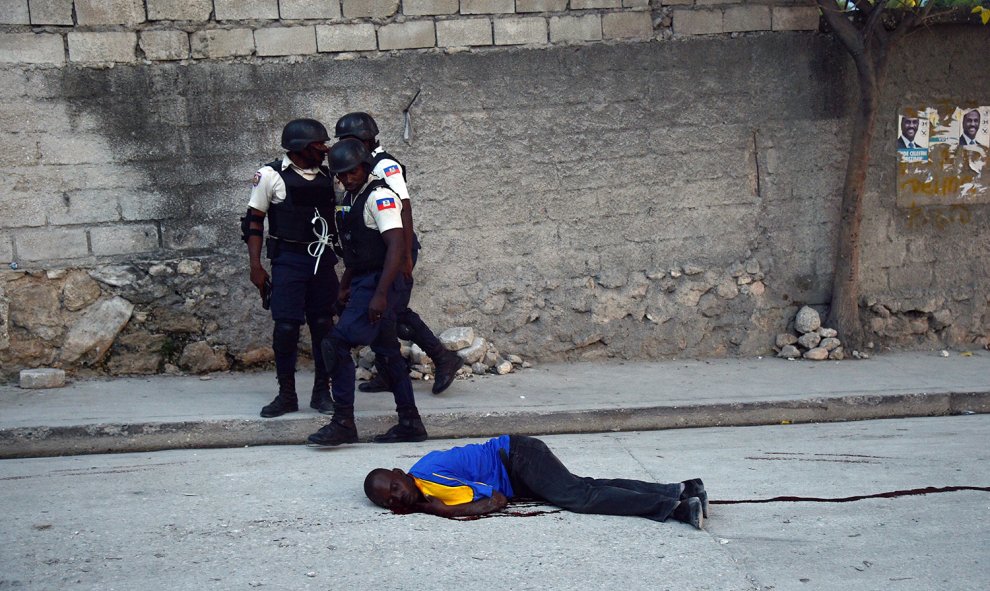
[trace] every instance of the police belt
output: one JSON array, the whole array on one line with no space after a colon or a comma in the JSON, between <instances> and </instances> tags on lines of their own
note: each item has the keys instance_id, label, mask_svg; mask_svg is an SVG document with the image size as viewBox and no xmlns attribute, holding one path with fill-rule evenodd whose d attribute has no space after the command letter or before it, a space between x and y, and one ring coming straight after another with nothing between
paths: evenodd
<instances>
[{"instance_id":1,"label":"police belt","mask_svg":"<svg viewBox=\"0 0 990 591\"><path fill-rule=\"evenodd\" d=\"M279 251L291 252L300 254L304 254L308 256L312 256L308 250L309 242L299 242L291 241L272 236L268 236L268 246L274 250Z\"/></svg>"}]
</instances>

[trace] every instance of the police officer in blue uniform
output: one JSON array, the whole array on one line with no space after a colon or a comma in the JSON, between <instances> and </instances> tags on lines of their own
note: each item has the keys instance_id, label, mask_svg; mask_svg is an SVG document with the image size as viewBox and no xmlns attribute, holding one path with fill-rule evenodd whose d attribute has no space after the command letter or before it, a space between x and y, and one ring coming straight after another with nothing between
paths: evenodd
<instances>
[{"instance_id":1,"label":"police officer in blue uniform","mask_svg":"<svg viewBox=\"0 0 990 591\"><path fill-rule=\"evenodd\" d=\"M249 251L251 280L261 293L264 305L269 305L274 323L273 337L278 393L273 401L262 408L260 415L268 419L298 410L295 376L298 340L302 323L308 323L313 347L315 378L309 406L325 414L332 412L328 372L320 353L320 344L333 327L333 307L337 300L338 280L334 267L337 259L332 249L335 230L333 224L334 194L332 177L324 164L329 136L324 124L312 119L297 119L285 124L280 142L286 153L283 157L264 166L256 172L247 214L242 220L242 232ZM260 262L265 215L268 219L267 253L272 272L271 278Z\"/></svg>"},{"instance_id":2,"label":"police officer in blue uniform","mask_svg":"<svg viewBox=\"0 0 990 591\"><path fill-rule=\"evenodd\" d=\"M357 442L358 436L354 419L355 367L351 352L357 346L370 345L393 387L398 423L383 434L374 437L373 441L383 443L426 440L427 433L416 406L410 377L400 350L395 329L397 312L407 307L410 294L410 285L401 269L406 251L400 199L383 180L371 175L372 168L370 155L363 143L355 139L345 139L333 145L328 154L330 169L346 190L336 207L335 221L345 267L340 283L338 306L343 305L338 322L322 345L325 363L332 377L333 418L330 423L308 437L310 443L329 446Z\"/></svg>"},{"instance_id":3,"label":"police officer in blue uniform","mask_svg":"<svg viewBox=\"0 0 990 591\"><path fill-rule=\"evenodd\" d=\"M412 286L412 271L417 259L420 247L414 231L411 202L406 183L406 168L382 147L376 137L379 132L377 124L372 116L364 112L355 112L344 115L335 124L335 136L340 139L355 138L361 141L370 152L373 175L384 180L390 189L398 195L401 200L404 235L405 255L403 262L403 273ZM397 331L400 337L414 342L433 360L436 370L432 392L437 395L446 390L453 382L458 369L463 366L463 361L457 354L446 349L420 316L408 307L397 312ZM391 384L380 364L376 363L377 374L375 378L358 386L361 391L374 392L391 390Z\"/></svg>"}]
</instances>

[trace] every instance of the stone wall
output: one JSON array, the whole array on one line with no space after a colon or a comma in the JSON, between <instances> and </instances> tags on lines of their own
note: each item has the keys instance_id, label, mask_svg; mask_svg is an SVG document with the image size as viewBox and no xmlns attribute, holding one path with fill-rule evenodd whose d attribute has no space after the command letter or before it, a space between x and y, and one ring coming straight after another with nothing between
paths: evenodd
<instances>
[{"instance_id":1,"label":"stone wall","mask_svg":"<svg viewBox=\"0 0 990 591\"><path fill-rule=\"evenodd\" d=\"M495 13L496 2L361 2L360 6L402 8L368 17L345 12L310 18L344 24L373 26L379 48L386 27L411 22L439 23L484 18L493 26L532 7L551 31L553 18L649 13L655 26L651 37L614 42L554 41L504 47L337 53L269 57L258 49L258 31L287 24L246 15L252 45L239 56L152 60L137 49L146 34L178 28L192 37L200 30L237 31L235 18L221 10L269 3L212 3L205 16L162 22L158 10L204 8L203 2L146 2L143 14L125 2L110 12L125 23L95 25L76 1L72 26L9 26L0 37L0 143L7 157L8 188L0 195L0 259L19 266L0 275L0 361L6 374L37 364L122 373L154 373L172 363L190 371L242 368L270 361L270 321L247 278L247 256L238 229L255 168L278 155L278 135L285 120L309 115L331 123L348 110L370 110L383 128L382 142L409 167L417 224L423 246L413 304L436 330L467 324L502 348L539 360L766 354L800 305L828 303L834 235L854 88L845 51L828 37L811 32L677 36L678 15L668 5L599 7L620 2L509 2L516 12ZM864 291L878 346L973 345L990 332L986 283L990 258L985 207L970 207L968 223L919 225L894 206L894 125L882 120L868 196ZM914 36L911 55L898 55L884 109L892 114L938 88L939 98L975 101L990 95L979 57L989 49L984 29L954 26ZM110 66L72 60L72 35L93 32L135 34L134 57ZM25 65L28 42L12 41L11 34L62 39L65 60ZM404 140L402 111L417 92L409 141ZM411 15L411 8L458 6L450 15ZM719 11L722 33L728 6L692 6L691 11ZM465 14L468 5L494 10L486 17ZM950 75L964 84L944 85Z\"/></svg>"}]
</instances>

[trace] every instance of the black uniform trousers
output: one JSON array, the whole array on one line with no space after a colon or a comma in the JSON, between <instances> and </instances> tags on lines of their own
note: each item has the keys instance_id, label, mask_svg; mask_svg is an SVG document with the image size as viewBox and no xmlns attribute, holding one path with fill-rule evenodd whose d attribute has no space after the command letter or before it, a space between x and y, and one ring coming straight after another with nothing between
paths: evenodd
<instances>
[{"instance_id":1,"label":"black uniform trousers","mask_svg":"<svg viewBox=\"0 0 990 591\"><path fill-rule=\"evenodd\" d=\"M303 244L282 245L277 243L269 245L272 277L271 312L274 323L289 323L298 327L305 321L309 326L312 340L314 364L318 374L325 375L326 371L319 344L332 328L333 308L337 299L339 284L334 267L337 260L336 256L328 250L323 253L317 270L316 265L317 259L307 253ZM297 351L294 344L275 347L276 374L281 375L293 374L296 367Z\"/></svg>"}]
</instances>

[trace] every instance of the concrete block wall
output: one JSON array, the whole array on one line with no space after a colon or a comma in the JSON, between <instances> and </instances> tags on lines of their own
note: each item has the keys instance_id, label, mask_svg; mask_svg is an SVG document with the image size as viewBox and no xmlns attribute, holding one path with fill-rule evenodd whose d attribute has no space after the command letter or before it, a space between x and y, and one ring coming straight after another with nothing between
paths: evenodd
<instances>
[{"instance_id":1,"label":"concrete block wall","mask_svg":"<svg viewBox=\"0 0 990 591\"><path fill-rule=\"evenodd\" d=\"M0 63L44 64L54 66L73 64L99 68L107 64L257 57L262 58L311 55L316 53L343 54L434 49L440 51L493 48L516 45L546 46L610 42L645 42L670 38L742 32L818 30L818 9L808 0L645 0L2 0L0 16L0 54Z\"/></svg>"}]
</instances>

